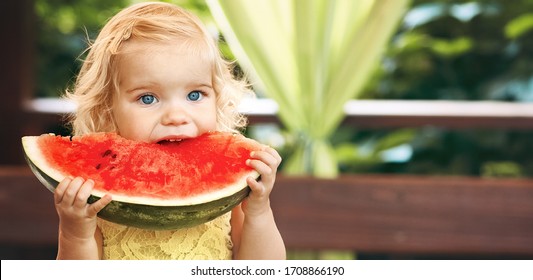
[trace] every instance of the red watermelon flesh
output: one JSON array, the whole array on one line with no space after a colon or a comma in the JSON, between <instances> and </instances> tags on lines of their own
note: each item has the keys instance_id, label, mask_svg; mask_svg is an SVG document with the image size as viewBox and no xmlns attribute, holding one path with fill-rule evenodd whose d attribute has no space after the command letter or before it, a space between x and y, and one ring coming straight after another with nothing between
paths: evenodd
<instances>
[{"instance_id":1,"label":"red watermelon flesh","mask_svg":"<svg viewBox=\"0 0 533 280\"><path fill-rule=\"evenodd\" d=\"M155 205L186 205L207 202L214 198L242 189L247 176L259 176L256 172L245 164L252 151L261 149L261 145L255 141L236 134L221 132L210 132L195 138L165 144L147 143L134 141L123 138L114 133L99 133L76 137L65 137L50 135L43 135L35 137L35 145L41 154L32 156L35 152L27 150L30 145L25 144L26 155L40 169L55 180L60 181L67 176L75 177L79 176L96 181L93 194L100 197L107 192L115 199L128 202Z\"/></svg>"}]
</instances>

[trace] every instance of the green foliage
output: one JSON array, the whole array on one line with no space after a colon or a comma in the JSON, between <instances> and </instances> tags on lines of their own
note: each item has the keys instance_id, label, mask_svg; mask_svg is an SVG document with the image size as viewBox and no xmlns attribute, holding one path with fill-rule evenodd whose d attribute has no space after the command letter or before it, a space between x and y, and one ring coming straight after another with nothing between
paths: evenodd
<instances>
[{"instance_id":1,"label":"green foliage","mask_svg":"<svg viewBox=\"0 0 533 280\"><path fill-rule=\"evenodd\" d=\"M389 46L388 53L362 98L369 99L427 99L481 100L533 101L533 54L530 50L533 46L533 36L531 18L532 14L523 12L533 10L533 2L528 0L505 1L501 0L485 1L415 1L403 24Z\"/></svg>"},{"instance_id":2,"label":"green foliage","mask_svg":"<svg viewBox=\"0 0 533 280\"><path fill-rule=\"evenodd\" d=\"M410 129L401 129L385 132L373 131L366 133L359 131L356 137L345 139L335 145L335 153L340 165L341 171L353 173L364 173L371 172L382 165L389 162L402 163L406 162L410 159L412 148L410 144L416 135L416 130ZM343 133L349 132L351 130L345 129ZM338 142L339 135L334 135Z\"/></svg>"},{"instance_id":3,"label":"green foliage","mask_svg":"<svg viewBox=\"0 0 533 280\"><path fill-rule=\"evenodd\" d=\"M401 27L391 42L381 64L364 92L363 99L402 99L495 100L521 102L533 102L533 38L533 14L526 12L533 10L533 1L528 0L506 1L501 0L481 1L437 1L419 0L414 2ZM480 176L533 176L533 151L529 147L533 135L529 132L495 130L453 131L430 127L422 127L413 132L414 136L395 143L399 147L409 146L412 150L412 155L407 162L388 162L379 157L378 143L384 138L394 134L394 130L353 130L334 135L347 141L346 134L353 134L348 139L349 144L337 144L336 150L345 172L358 172L467 175ZM360 151L369 147L375 149L372 153Z\"/></svg>"},{"instance_id":4,"label":"green foliage","mask_svg":"<svg viewBox=\"0 0 533 280\"><path fill-rule=\"evenodd\" d=\"M483 164L481 176L486 177L522 177L523 175L522 167L518 164L514 162L505 161L503 162L487 162Z\"/></svg>"},{"instance_id":5,"label":"green foliage","mask_svg":"<svg viewBox=\"0 0 533 280\"><path fill-rule=\"evenodd\" d=\"M533 13L529 13L520 16L510 21L505 27L505 33L507 37L511 39L515 39L525 34L531 30L533 29Z\"/></svg>"},{"instance_id":6,"label":"green foliage","mask_svg":"<svg viewBox=\"0 0 533 280\"><path fill-rule=\"evenodd\" d=\"M443 57L455 57L465 53L472 48L473 43L471 39L466 37L459 37L459 38L448 40L438 39L434 39L431 45L433 52Z\"/></svg>"},{"instance_id":7,"label":"green foliage","mask_svg":"<svg viewBox=\"0 0 533 280\"><path fill-rule=\"evenodd\" d=\"M117 11L127 4L125 0L112 1L102 0L56 0L52 1L44 0L35 0L36 28L37 39L36 60L36 97L55 97L61 95L73 80L81 65L80 56L88 45L88 41L95 38L102 24Z\"/></svg>"}]
</instances>

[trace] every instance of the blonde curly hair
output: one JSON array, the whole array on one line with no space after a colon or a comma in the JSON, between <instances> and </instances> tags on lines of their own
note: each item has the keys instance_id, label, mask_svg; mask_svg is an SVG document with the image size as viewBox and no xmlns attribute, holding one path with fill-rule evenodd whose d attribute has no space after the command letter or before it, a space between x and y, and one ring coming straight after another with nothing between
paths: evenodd
<instances>
[{"instance_id":1,"label":"blonde curly hair","mask_svg":"<svg viewBox=\"0 0 533 280\"><path fill-rule=\"evenodd\" d=\"M110 19L100 32L93 44L88 47L87 54L72 90L65 93L65 98L73 100L77 106L76 112L69 117L74 136L97 132L111 132L117 130L112 112L113 95L118 92L118 66L120 62L121 46L125 41L132 42L145 41L157 43L179 39L180 43L187 44L187 50L193 51L205 56L212 63L213 85L216 94L217 116L217 130L237 132L246 125L246 119L237 109L239 102L245 94L251 94L247 83L243 80L236 79L231 72L233 64L225 60L221 55L216 41L200 20L195 16L182 8L168 3L151 2L136 4L124 9Z\"/></svg>"}]
</instances>

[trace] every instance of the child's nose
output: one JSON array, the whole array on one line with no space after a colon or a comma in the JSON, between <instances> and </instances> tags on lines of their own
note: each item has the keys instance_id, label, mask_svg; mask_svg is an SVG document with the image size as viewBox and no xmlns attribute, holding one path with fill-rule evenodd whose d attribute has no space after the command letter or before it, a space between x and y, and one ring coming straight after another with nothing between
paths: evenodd
<instances>
[{"instance_id":1,"label":"child's nose","mask_svg":"<svg viewBox=\"0 0 533 280\"><path fill-rule=\"evenodd\" d=\"M188 115L185 109L180 106L179 106L173 105L175 106L170 106L166 108L161 121L163 125L182 125L187 123L188 121Z\"/></svg>"}]
</instances>

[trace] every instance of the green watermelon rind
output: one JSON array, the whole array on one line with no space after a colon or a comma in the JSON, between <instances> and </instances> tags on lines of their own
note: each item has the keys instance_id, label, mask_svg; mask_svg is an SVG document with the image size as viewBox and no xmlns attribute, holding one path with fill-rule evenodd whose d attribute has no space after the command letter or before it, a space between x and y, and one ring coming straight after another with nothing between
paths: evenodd
<instances>
[{"instance_id":1,"label":"green watermelon rind","mask_svg":"<svg viewBox=\"0 0 533 280\"><path fill-rule=\"evenodd\" d=\"M160 230L173 230L191 227L208 222L230 211L249 195L251 189L244 183L241 189L227 196L210 201L196 204L184 205L153 205L127 202L116 200L114 196L112 201L98 213L98 217L111 222L143 229ZM38 167L29 157L24 149L24 156L33 173L44 186L53 193L59 182ZM102 197L92 194L87 201L93 203ZM259 174L254 170L250 175L258 178ZM57 177L60 174L52 174Z\"/></svg>"},{"instance_id":2,"label":"green watermelon rind","mask_svg":"<svg viewBox=\"0 0 533 280\"><path fill-rule=\"evenodd\" d=\"M237 192L232 195L209 202L194 205L174 206L160 206L130 203L113 200L97 214L99 217L108 221L116 223L145 229L160 230L172 230L191 227L208 222L230 211L249 195L250 188L246 185L243 189ZM60 183L42 171L26 156L25 157L32 171L43 185L53 193L56 187ZM92 194L87 201L93 203L101 198Z\"/></svg>"}]
</instances>

